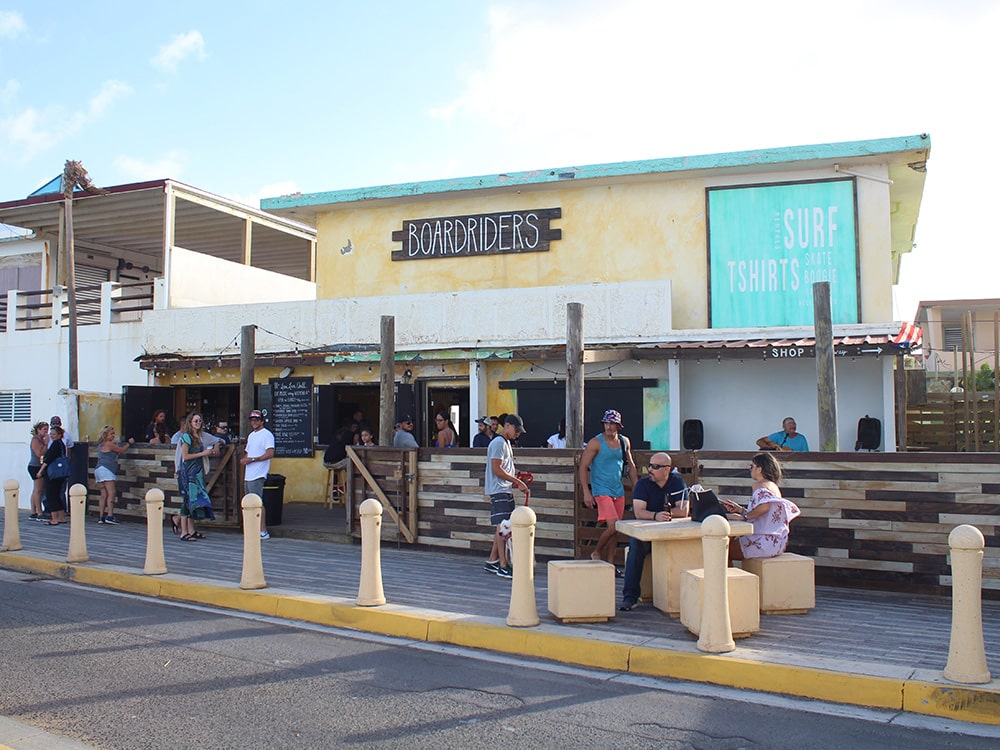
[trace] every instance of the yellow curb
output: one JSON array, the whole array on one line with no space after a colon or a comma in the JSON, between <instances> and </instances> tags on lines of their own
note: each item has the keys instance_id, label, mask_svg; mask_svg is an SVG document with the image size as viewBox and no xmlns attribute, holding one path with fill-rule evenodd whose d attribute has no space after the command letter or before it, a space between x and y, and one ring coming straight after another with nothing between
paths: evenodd
<instances>
[{"instance_id":1,"label":"yellow curb","mask_svg":"<svg viewBox=\"0 0 1000 750\"><path fill-rule=\"evenodd\" d=\"M612 643L528 628L516 628L475 618L450 618L429 622L428 640L432 641L549 659L561 662L624 672L628 671L629 645Z\"/></svg>"},{"instance_id":2,"label":"yellow curb","mask_svg":"<svg viewBox=\"0 0 1000 750\"><path fill-rule=\"evenodd\" d=\"M728 686L864 706L895 709L901 708L903 679L845 673L822 669L749 660L734 656L716 655L697 652L671 651L660 648L637 646L632 649L629 670L634 673Z\"/></svg>"},{"instance_id":3,"label":"yellow curb","mask_svg":"<svg viewBox=\"0 0 1000 750\"><path fill-rule=\"evenodd\" d=\"M361 607L348 600L319 596L313 597L291 594L285 594L279 598L277 616L289 619L305 621L332 627L346 628L415 640L425 641L427 636L427 622L433 615L413 612L388 605L377 607Z\"/></svg>"},{"instance_id":4,"label":"yellow curb","mask_svg":"<svg viewBox=\"0 0 1000 750\"><path fill-rule=\"evenodd\" d=\"M918 680L910 680L905 683L903 691L903 709L910 712L984 724L1000 725L1000 690L996 686L996 681L990 685L972 687L953 683Z\"/></svg>"},{"instance_id":5,"label":"yellow curb","mask_svg":"<svg viewBox=\"0 0 1000 750\"><path fill-rule=\"evenodd\" d=\"M200 603L207 605L271 616L276 614L278 597L265 589L247 590L241 589L234 583L231 587L224 584L195 582L188 579L161 579L161 596L174 600Z\"/></svg>"}]
</instances>

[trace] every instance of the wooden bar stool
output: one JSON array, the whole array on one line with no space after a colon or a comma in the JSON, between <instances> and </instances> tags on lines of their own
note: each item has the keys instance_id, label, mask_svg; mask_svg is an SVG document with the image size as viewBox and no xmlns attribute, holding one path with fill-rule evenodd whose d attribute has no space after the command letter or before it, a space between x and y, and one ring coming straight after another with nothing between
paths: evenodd
<instances>
[{"instance_id":1,"label":"wooden bar stool","mask_svg":"<svg viewBox=\"0 0 1000 750\"><path fill-rule=\"evenodd\" d=\"M329 510L335 504L344 504L346 497L347 473L346 462L339 462L336 464L324 464L328 471L324 496L324 504Z\"/></svg>"}]
</instances>

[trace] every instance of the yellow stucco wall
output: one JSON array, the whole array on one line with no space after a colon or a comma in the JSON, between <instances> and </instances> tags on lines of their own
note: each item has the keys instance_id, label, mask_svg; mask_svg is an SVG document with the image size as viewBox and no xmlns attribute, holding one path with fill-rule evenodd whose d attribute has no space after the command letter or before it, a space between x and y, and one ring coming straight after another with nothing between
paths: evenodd
<instances>
[{"instance_id":1,"label":"yellow stucco wall","mask_svg":"<svg viewBox=\"0 0 1000 750\"><path fill-rule=\"evenodd\" d=\"M791 172L709 179L662 179L640 178L612 183L598 180L562 184L550 188L484 192L478 194L344 206L322 214L318 221L318 297L325 298L443 292L662 279L672 281L673 327L679 329L708 327L708 273L705 189L725 184L746 184L815 178L820 174ZM562 239L553 241L548 252L392 262L390 253L401 246L390 238L409 219L559 207L563 217L552 220L552 227L562 229ZM862 322L878 322L891 320L890 209L886 184L861 180L858 189ZM354 249L349 255L339 253L350 238Z\"/></svg>"},{"instance_id":2,"label":"yellow stucco wall","mask_svg":"<svg viewBox=\"0 0 1000 750\"><path fill-rule=\"evenodd\" d=\"M79 393L77 397L79 434L75 439L85 442L96 442L105 424L114 426L120 437L122 430L122 399L120 395L114 394L92 393Z\"/></svg>"}]
</instances>

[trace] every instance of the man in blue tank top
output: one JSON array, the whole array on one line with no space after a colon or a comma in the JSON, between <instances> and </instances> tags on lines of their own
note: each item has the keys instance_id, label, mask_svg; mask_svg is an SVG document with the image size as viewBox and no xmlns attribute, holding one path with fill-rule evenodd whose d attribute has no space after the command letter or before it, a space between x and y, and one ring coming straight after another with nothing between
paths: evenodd
<instances>
[{"instance_id":1,"label":"man in blue tank top","mask_svg":"<svg viewBox=\"0 0 1000 750\"><path fill-rule=\"evenodd\" d=\"M627 464L630 478L634 487L637 481L637 472L627 439L619 434L622 428L621 414L615 410L607 410L602 419L604 432L589 440L580 461L579 475L587 508L598 508L598 523L604 521L608 526L599 539L591 558L614 563L617 535L615 523L623 517L625 500L623 481L623 470Z\"/></svg>"}]
</instances>

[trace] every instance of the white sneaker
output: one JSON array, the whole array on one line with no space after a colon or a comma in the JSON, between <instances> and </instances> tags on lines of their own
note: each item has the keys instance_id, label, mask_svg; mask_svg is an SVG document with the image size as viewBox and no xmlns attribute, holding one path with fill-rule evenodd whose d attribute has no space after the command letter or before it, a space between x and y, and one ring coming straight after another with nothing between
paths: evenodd
<instances>
[{"instance_id":1,"label":"white sneaker","mask_svg":"<svg viewBox=\"0 0 1000 750\"><path fill-rule=\"evenodd\" d=\"M269 539L270 535L268 531L261 531L260 534L260 538L263 540Z\"/></svg>"}]
</instances>

